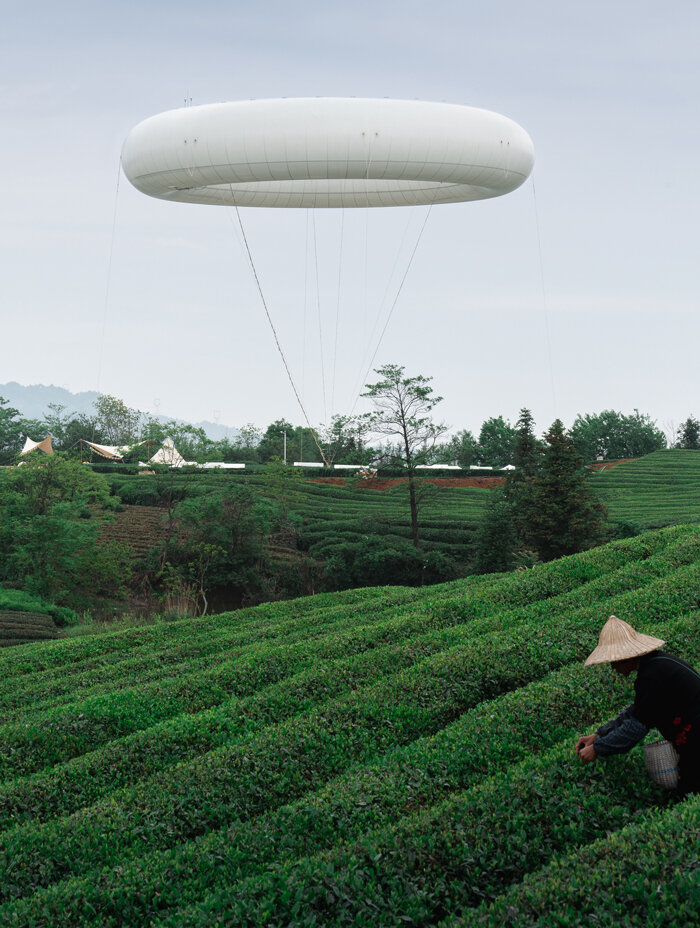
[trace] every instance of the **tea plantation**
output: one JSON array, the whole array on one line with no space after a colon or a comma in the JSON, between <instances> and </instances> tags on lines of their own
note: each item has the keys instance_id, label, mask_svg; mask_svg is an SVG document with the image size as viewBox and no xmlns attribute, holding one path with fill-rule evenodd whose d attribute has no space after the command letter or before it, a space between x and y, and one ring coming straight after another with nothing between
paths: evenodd
<instances>
[{"instance_id":1,"label":"tea plantation","mask_svg":"<svg viewBox=\"0 0 700 928\"><path fill-rule=\"evenodd\" d=\"M591 475L590 484L608 510L608 516L611 521L629 521L641 528L656 528L668 525L700 521L700 451L673 449L660 451Z\"/></svg>"},{"instance_id":2,"label":"tea plantation","mask_svg":"<svg viewBox=\"0 0 700 928\"><path fill-rule=\"evenodd\" d=\"M313 557L324 560L335 553L339 545L366 542L368 536L377 536L386 546L395 542L411 544L411 528L406 486L396 486L387 490L369 489L350 480L344 486L301 478L290 483L286 491L288 507L297 518L300 547ZM425 550L438 552L465 562L470 557L477 528L490 499L489 491L472 487L446 488L427 484L420 510L421 541ZM124 501L128 518L118 520L123 533L109 536L139 544L145 539L156 545L160 539L154 525L145 527L136 521L139 508L162 505L163 484L147 476L127 476L115 475L110 477L113 492ZM230 484L245 485L265 496L272 492L268 481L257 475L180 473L172 479L176 500L202 495ZM151 519L157 521L158 509L150 509Z\"/></svg>"},{"instance_id":3,"label":"tea plantation","mask_svg":"<svg viewBox=\"0 0 700 928\"><path fill-rule=\"evenodd\" d=\"M611 612L668 641L668 648L700 664L700 525L667 528L513 574L476 577L435 587L366 589L323 595L227 614L6 649L0 655L0 925L21 926L368 926L696 925L700 894L700 797L679 801L650 783L643 768L641 750L583 767L574 753L575 740L630 702L631 685L607 668L581 666Z\"/></svg>"},{"instance_id":4,"label":"tea plantation","mask_svg":"<svg viewBox=\"0 0 700 928\"><path fill-rule=\"evenodd\" d=\"M366 544L369 537L385 549L393 544L411 544L411 527L405 486L395 486L387 490L368 489L350 480L345 487L301 478L293 482L287 503L297 519L298 547L323 564L348 545ZM612 534L622 522L634 532L666 526L700 521L700 451L664 450L590 474L589 484L606 508ZM450 556L459 564L468 565L473 559L477 531L491 498L491 490L472 487L428 486L419 514L421 542L425 551ZM115 525L106 528L106 536L128 542L140 555L163 540L163 530L162 495L167 485L151 477L110 475L113 492L126 504ZM271 490L263 477L256 475L208 473L181 473L172 478L176 500L204 494L232 482L243 483L264 495Z\"/></svg>"}]
</instances>

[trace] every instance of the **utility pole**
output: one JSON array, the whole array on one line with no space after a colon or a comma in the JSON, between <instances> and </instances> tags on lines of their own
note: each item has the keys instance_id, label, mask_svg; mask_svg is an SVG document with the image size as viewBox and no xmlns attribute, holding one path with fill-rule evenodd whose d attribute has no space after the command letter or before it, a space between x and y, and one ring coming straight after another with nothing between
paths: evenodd
<instances>
[{"instance_id":1,"label":"utility pole","mask_svg":"<svg viewBox=\"0 0 700 928\"><path fill-rule=\"evenodd\" d=\"M283 433L284 444L283 447L284 448L283 455L283 460L286 465L287 461L287 439L286 430L284 430Z\"/></svg>"}]
</instances>

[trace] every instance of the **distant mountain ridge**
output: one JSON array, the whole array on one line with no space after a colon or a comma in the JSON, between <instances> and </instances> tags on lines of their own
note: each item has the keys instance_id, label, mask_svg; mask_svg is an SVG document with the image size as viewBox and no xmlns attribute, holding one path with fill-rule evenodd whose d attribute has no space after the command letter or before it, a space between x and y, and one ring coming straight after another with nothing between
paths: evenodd
<instances>
[{"instance_id":1,"label":"distant mountain ridge","mask_svg":"<svg viewBox=\"0 0 700 928\"><path fill-rule=\"evenodd\" d=\"M23 417L30 419L41 419L48 413L50 404L63 405L69 414L77 414L94 415L94 403L101 394L95 391L71 392L65 388L54 385L33 384L25 386L13 381L0 385L0 397L8 400L10 405L19 410ZM234 439L240 434L240 429L208 421L191 423L179 417L159 414L147 413L160 422L175 421L180 424L191 424L204 430L210 439L217 440L225 438Z\"/></svg>"}]
</instances>

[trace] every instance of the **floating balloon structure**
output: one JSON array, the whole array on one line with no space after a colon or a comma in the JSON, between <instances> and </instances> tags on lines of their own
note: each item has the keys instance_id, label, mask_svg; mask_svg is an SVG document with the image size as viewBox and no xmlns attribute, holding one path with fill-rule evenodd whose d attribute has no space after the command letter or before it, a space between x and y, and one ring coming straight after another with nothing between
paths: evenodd
<instances>
[{"instance_id":1,"label":"floating balloon structure","mask_svg":"<svg viewBox=\"0 0 700 928\"><path fill-rule=\"evenodd\" d=\"M151 117L135 127L123 144L122 169L132 184L145 194L168 200L225 205L263 207L377 207L438 204L483 199L509 193L521 185L530 174L534 159L533 145L526 131L508 118L486 110L453 104L384 99L336 98L294 98L233 102L182 108Z\"/></svg>"}]
</instances>

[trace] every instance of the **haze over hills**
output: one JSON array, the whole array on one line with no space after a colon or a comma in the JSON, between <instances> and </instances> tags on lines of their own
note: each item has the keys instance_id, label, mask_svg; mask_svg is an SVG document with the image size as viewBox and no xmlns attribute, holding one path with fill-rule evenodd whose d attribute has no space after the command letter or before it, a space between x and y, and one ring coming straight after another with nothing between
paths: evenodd
<instances>
[{"instance_id":1,"label":"haze over hills","mask_svg":"<svg viewBox=\"0 0 700 928\"><path fill-rule=\"evenodd\" d=\"M48 412L50 403L64 406L67 413L94 415L93 405L100 395L97 391L71 392L65 388L54 385L33 384L25 386L13 381L0 385L0 396L8 401L10 405L18 409L22 416L29 419L41 419ZM226 438L233 439L239 434L239 429L205 420L191 424L204 429L208 437L214 440ZM160 422L175 421L182 424L188 421L173 415L147 413Z\"/></svg>"}]
</instances>

